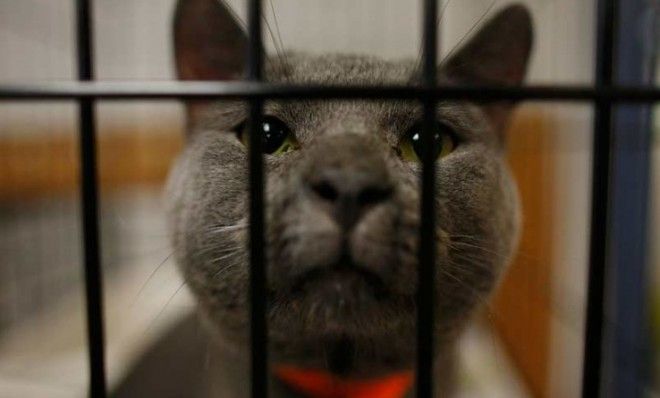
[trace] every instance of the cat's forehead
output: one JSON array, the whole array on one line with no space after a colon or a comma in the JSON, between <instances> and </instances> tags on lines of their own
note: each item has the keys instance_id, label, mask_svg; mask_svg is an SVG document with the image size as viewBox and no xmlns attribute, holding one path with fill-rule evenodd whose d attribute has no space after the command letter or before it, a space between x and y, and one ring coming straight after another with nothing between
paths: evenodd
<instances>
[{"instance_id":1,"label":"cat's forehead","mask_svg":"<svg viewBox=\"0 0 660 398\"><path fill-rule=\"evenodd\" d=\"M370 56L343 54L329 54L316 56L296 53L286 53L281 55L270 56L266 68L266 77L269 81L287 83L308 84L344 85L406 84L413 81L417 70L417 63L412 60L385 60Z\"/></svg>"}]
</instances>

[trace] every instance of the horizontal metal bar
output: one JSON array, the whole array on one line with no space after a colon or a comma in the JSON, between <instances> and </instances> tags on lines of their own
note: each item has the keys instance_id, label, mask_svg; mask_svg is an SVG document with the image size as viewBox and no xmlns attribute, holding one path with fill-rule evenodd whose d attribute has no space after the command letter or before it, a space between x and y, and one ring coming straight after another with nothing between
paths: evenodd
<instances>
[{"instance_id":1,"label":"horizontal metal bar","mask_svg":"<svg viewBox=\"0 0 660 398\"><path fill-rule=\"evenodd\" d=\"M145 82L50 82L15 84L0 84L0 101L33 100L61 100L87 98L110 100L202 99L407 99L468 100L485 102L503 100L574 101L646 102L660 102L660 89L643 87L546 86L500 87L457 86L431 88L404 86L324 86L318 85L302 86L243 81L227 82L183 82L175 81Z\"/></svg>"}]
</instances>

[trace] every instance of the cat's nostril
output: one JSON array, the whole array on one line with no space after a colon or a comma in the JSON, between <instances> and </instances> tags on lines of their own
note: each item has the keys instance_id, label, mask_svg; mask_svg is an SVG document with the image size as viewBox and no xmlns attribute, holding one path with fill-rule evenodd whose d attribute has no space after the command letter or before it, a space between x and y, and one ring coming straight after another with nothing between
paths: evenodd
<instances>
[{"instance_id":1,"label":"cat's nostril","mask_svg":"<svg viewBox=\"0 0 660 398\"><path fill-rule=\"evenodd\" d=\"M321 198L331 202L335 202L339 197L339 191L335 188L333 184L327 181L321 181L316 183L312 184L312 190Z\"/></svg>"},{"instance_id":2,"label":"cat's nostril","mask_svg":"<svg viewBox=\"0 0 660 398\"><path fill-rule=\"evenodd\" d=\"M392 189L387 187L369 187L364 189L359 193L357 197L357 201L360 206L366 206L382 202L386 200L390 197L392 193Z\"/></svg>"},{"instance_id":3,"label":"cat's nostril","mask_svg":"<svg viewBox=\"0 0 660 398\"><path fill-rule=\"evenodd\" d=\"M349 169L341 170L325 170L317 175L311 177L307 180L308 188L318 203L327 211L347 230L351 228L374 206L388 201L394 193L394 188L387 177L373 173L362 172Z\"/></svg>"},{"instance_id":4,"label":"cat's nostril","mask_svg":"<svg viewBox=\"0 0 660 398\"><path fill-rule=\"evenodd\" d=\"M366 187L353 191L349 189L338 189L336 185L327 180L323 180L310 185L313 191L319 198L329 202L336 202L340 200L348 200L353 202L360 207L372 205L386 200L392 195L392 188L383 186L383 187L376 186Z\"/></svg>"}]
</instances>

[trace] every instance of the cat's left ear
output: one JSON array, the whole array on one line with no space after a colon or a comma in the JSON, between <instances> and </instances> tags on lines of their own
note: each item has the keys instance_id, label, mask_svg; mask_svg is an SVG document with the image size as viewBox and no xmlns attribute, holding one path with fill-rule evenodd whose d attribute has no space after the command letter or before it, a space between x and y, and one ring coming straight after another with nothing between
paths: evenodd
<instances>
[{"instance_id":1,"label":"cat's left ear","mask_svg":"<svg viewBox=\"0 0 660 398\"><path fill-rule=\"evenodd\" d=\"M525 6L517 4L506 7L491 19L454 55L447 61L441 72L456 84L483 85L521 85L526 73L533 40L532 20L528 10ZM484 107L495 127L500 133L504 130L512 106L511 102L486 105Z\"/></svg>"},{"instance_id":2,"label":"cat's left ear","mask_svg":"<svg viewBox=\"0 0 660 398\"><path fill-rule=\"evenodd\" d=\"M174 13L173 36L176 68L178 79L183 80L233 80L241 78L245 69L248 41L247 36L233 13L223 0L179 0ZM205 107L206 101L188 101L187 106L189 122Z\"/></svg>"}]
</instances>

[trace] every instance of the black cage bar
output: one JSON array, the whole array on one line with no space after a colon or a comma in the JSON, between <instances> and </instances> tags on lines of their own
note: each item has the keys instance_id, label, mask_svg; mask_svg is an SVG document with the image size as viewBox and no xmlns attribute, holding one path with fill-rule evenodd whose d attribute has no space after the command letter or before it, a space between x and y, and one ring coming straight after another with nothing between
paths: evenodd
<instances>
[{"instance_id":1,"label":"black cage bar","mask_svg":"<svg viewBox=\"0 0 660 398\"><path fill-rule=\"evenodd\" d=\"M93 101L97 99L110 100L232 98L250 100L249 128L253 129L260 123L263 101L267 99L408 99L421 101L424 106L424 141L430 142L434 107L438 100L468 100L480 102L503 100L560 100L593 102L596 107L594 130L591 231L588 297L583 383L583 398L601 396L603 304L608 257L608 224L612 103L660 101L660 89L645 87L622 87L614 85L612 68L615 51L618 0L598 0L597 21L596 81L593 87L436 87L435 72L437 53L437 0L423 0L423 50L424 79L421 87L388 86L384 87L335 87L276 85L262 82L261 0L248 0L249 62L248 82L93 82L93 38L90 0L76 0L79 78L82 82L0 85L0 100L52 100L77 99L80 103L80 130L82 183L83 233L90 371L90 397L106 396L100 261L98 231L95 133ZM264 183L261 141L256 134L250 134L250 263L252 397L265 397L267 392L267 335L265 291L264 224ZM417 393L419 397L431 397L433 390L433 279L435 242L433 238L435 219L434 215L435 176L431 150L423 154L423 171L421 181L423 217L420 232L418 307L418 350Z\"/></svg>"},{"instance_id":2,"label":"black cage bar","mask_svg":"<svg viewBox=\"0 0 660 398\"><path fill-rule=\"evenodd\" d=\"M106 391L102 291L102 283L100 257L98 207L98 190L96 170L96 137L94 100L90 98L80 98L79 103L79 133L80 137L82 221L84 265L89 363L89 389L91 397L105 397ZM94 79L93 36L93 22L91 5L88 0L77 0L77 56L79 81L90 81Z\"/></svg>"},{"instance_id":3,"label":"black cage bar","mask_svg":"<svg viewBox=\"0 0 660 398\"><path fill-rule=\"evenodd\" d=\"M417 325L417 359L416 384L418 397L433 397L434 319L435 244L435 198L436 180L434 150L433 146L435 117L436 99L432 97L422 98L423 110L423 122L422 141L424 149L422 155L421 199L420 210L422 216L420 226L420 241L418 259ZM437 0L425 0L423 11L423 52L422 56L423 74L423 86L430 89L434 88L436 84L437 54Z\"/></svg>"},{"instance_id":4,"label":"black cage bar","mask_svg":"<svg viewBox=\"0 0 660 398\"><path fill-rule=\"evenodd\" d=\"M595 104L592 171L591 218L586 325L585 334L583 376L582 397L599 397L602 383L601 374L603 362L603 332L605 284L609 262L608 250L610 174L612 135L612 102L600 98ZM602 0L598 2L597 17L597 29L595 81L596 87L611 86L613 81L614 50L617 19L617 0Z\"/></svg>"},{"instance_id":5,"label":"black cage bar","mask_svg":"<svg viewBox=\"0 0 660 398\"><path fill-rule=\"evenodd\" d=\"M253 97L250 101L250 108L248 124L249 133L250 219L250 287L251 323L250 327L251 355L251 394L252 398L266 397L268 384L267 343L265 260L263 251L264 243L264 201L263 196L264 188L262 146L262 138L260 134L256 134L261 119L262 109L262 99ZM248 0L248 27L249 37L248 60L248 79L252 82L259 83L262 79L262 42L261 19L261 0Z\"/></svg>"}]
</instances>

